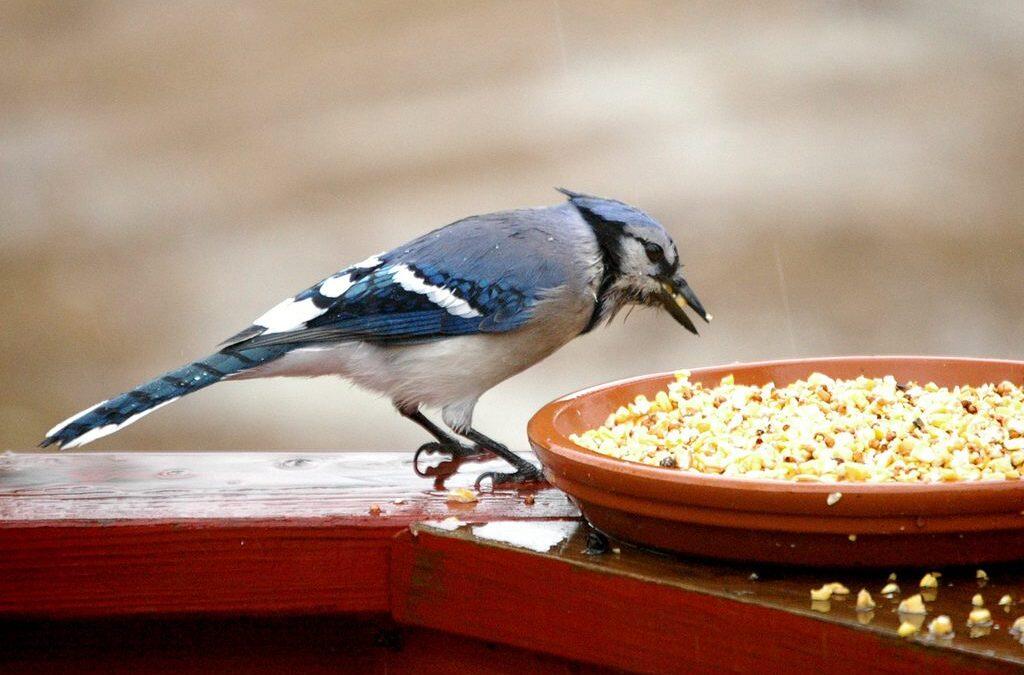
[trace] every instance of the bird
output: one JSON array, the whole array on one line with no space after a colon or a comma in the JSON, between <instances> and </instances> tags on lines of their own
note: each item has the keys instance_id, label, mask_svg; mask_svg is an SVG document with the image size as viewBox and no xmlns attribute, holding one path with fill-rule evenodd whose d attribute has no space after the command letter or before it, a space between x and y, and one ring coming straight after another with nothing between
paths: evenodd
<instances>
[{"instance_id":1,"label":"bird","mask_svg":"<svg viewBox=\"0 0 1024 675\"><path fill-rule=\"evenodd\" d=\"M627 306L661 307L690 332L698 332L685 307L709 323L711 318L682 274L678 249L664 227L646 213L623 202L557 188L567 199L555 206L509 210L467 217L347 267L283 301L219 345L212 354L182 366L80 412L50 429L40 445L69 449L100 439L183 397L219 382L257 378L339 376L390 399L399 414L420 426L433 439L417 450L459 457L492 453L510 464L513 471L482 473L476 483L515 484L544 480L538 467L473 426L473 412L479 398L492 387L546 358L567 343L608 322ZM439 410L444 429L422 410Z\"/></svg>"}]
</instances>

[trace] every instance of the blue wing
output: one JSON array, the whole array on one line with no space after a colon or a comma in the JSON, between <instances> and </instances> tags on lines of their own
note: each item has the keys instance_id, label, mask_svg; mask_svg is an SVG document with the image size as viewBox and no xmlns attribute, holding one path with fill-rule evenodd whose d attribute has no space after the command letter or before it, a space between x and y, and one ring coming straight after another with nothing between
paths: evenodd
<instances>
[{"instance_id":1,"label":"blue wing","mask_svg":"<svg viewBox=\"0 0 1024 675\"><path fill-rule=\"evenodd\" d=\"M375 257L337 273L279 305L225 344L255 346L279 344L302 344L362 340L389 343L408 342L479 333L498 333L518 329L529 319L536 304L551 289L565 283L567 271L544 252L558 242L544 227L529 227L529 219L542 217L538 211L519 211L479 216L454 223L390 252Z\"/></svg>"}]
</instances>

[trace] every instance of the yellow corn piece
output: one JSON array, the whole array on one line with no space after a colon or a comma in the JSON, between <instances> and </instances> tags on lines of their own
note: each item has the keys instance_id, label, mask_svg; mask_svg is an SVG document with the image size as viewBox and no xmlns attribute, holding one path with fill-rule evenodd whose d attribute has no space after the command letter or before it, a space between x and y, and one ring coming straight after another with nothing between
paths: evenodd
<instances>
[{"instance_id":1,"label":"yellow corn piece","mask_svg":"<svg viewBox=\"0 0 1024 675\"><path fill-rule=\"evenodd\" d=\"M946 637L951 636L953 629L952 622L949 616L945 615L940 615L930 622L928 626L929 632L932 635L936 637Z\"/></svg>"},{"instance_id":2,"label":"yellow corn piece","mask_svg":"<svg viewBox=\"0 0 1024 675\"><path fill-rule=\"evenodd\" d=\"M812 601L822 601L829 600L833 594L833 590L828 583L820 588L811 590L810 594Z\"/></svg>"},{"instance_id":3,"label":"yellow corn piece","mask_svg":"<svg viewBox=\"0 0 1024 675\"><path fill-rule=\"evenodd\" d=\"M469 488L461 487L459 488L455 488L449 491L446 496L446 501L462 503L472 503L478 501L478 497L475 491Z\"/></svg>"},{"instance_id":4,"label":"yellow corn piece","mask_svg":"<svg viewBox=\"0 0 1024 675\"><path fill-rule=\"evenodd\" d=\"M868 611L872 610L877 606L870 594L866 589L862 588L859 592L857 597L856 606L857 611Z\"/></svg>"},{"instance_id":5,"label":"yellow corn piece","mask_svg":"<svg viewBox=\"0 0 1024 675\"><path fill-rule=\"evenodd\" d=\"M922 595L918 594L905 599L901 601L898 607L898 612L906 614L926 614L927 612L921 596Z\"/></svg>"},{"instance_id":6,"label":"yellow corn piece","mask_svg":"<svg viewBox=\"0 0 1024 675\"><path fill-rule=\"evenodd\" d=\"M992 619L990 611L988 609L976 607L969 613L968 620L968 625L975 626L987 625L992 623Z\"/></svg>"},{"instance_id":7,"label":"yellow corn piece","mask_svg":"<svg viewBox=\"0 0 1024 675\"><path fill-rule=\"evenodd\" d=\"M903 621L900 625L897 632L900 637L905 638L912 636L918 632L919 630L918 626L913 623L908 621Z\"/></svg>"}]
</instances>

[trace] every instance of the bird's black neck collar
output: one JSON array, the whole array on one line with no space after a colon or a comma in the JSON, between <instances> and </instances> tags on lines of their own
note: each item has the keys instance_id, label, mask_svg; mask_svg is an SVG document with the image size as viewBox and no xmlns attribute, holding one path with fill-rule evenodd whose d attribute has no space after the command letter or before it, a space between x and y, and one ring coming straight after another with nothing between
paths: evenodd
<instances>
[{"instance_id":1,"label":"bird's black neck collar","mask_svg":"<svg viewBox=\"0 0 1024 675\"><path fill-rule=\"evenodd\" d=\"M590 227L596 238L601 256L602 272L591 317L581 334L587 333L594 329L606 314L607 305L609 301L609 292L613 283L621 274L621 236L624 223L606 220L589 210L570 201Z\"/></svg>"}]
</instances>

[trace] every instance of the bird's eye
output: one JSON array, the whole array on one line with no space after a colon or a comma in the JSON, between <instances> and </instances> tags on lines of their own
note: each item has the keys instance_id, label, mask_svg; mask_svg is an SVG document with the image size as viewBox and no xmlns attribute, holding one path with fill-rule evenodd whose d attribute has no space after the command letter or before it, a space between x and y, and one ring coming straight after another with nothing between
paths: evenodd
<instances>
[{"instance_id":1,"label":"bird's eye","mask_svg":"<svg viewBox=\"0 0 1024 675\"><path fill-rule=\"evenodd\" d=\"M657 263L664 260L664 252L661 246L652 242L644 242L644 248L648 258L653 263Z\"/></svg>"}]
</instances>

